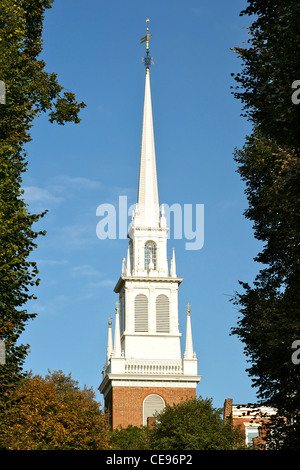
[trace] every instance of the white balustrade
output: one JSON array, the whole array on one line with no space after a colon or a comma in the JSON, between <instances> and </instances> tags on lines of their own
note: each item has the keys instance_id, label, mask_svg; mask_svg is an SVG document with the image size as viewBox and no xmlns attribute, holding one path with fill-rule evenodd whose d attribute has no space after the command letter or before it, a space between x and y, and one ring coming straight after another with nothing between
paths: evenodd
<instances>
[{"instance_id":1,"label":"white balustrade","mask_svg":"<svg viewBox=\"0 0 300 470\"><path fill-rule=\"evenodd\" d=\"M151 374L164 375L176 375L183 374L182 362L180 361L148 360L125 360L125 373L132 374L148 374L153 375Z\"/></svg>"}]
</instances>

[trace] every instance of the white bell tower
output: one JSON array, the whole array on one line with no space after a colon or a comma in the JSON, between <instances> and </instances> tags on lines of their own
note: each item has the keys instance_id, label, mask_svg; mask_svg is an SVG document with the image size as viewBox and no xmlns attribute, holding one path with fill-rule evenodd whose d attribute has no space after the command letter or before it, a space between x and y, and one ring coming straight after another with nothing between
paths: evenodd
<instances>
[{"instance_id":1,"label":"white bell tower","mask_svg":"<svg viewBox=\"0 0 300 470\"><path fill-rule=\"evenodd\" d=\"M127 257L123 259L121 275L114 290L119 294L119 302L116 308L114 342L112 347L111 323L109 326L107 360L103 370L103 379L99 389L105 399L105 405L111 415L113 427L144 424L155 408L151 403L151 399L158 403L177 403L182 399L195 396L196 387L201 378L197 373L197 359L193 349L190 309L188 305L185 352L182 358L180 341L181 335L178 324L178 288L183 279L177 276L176 270L175 253L173 248L170 266L167 259L167 240L168 230L163 205L159 209L159 204L153 124L150 81L149 30L147 26L147 34L140 42L146 42L146 56L144 60L146 67L145 89L138 194L136 206L128 232L129 244L127 250ZM124 398L129 392L132 399Z\"/></svg>"}]
</instances>

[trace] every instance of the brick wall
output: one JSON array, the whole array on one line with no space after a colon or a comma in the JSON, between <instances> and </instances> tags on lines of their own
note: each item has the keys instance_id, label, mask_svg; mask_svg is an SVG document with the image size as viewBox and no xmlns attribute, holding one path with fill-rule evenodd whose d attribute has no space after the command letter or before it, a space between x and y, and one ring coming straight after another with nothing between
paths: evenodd
<instances>
[{"instance_id":1,"label":"brick wall","mask_svg":"<svg viewBox=\"0 0 300 470\"><path fill-rule=\"evenodd\" d=\"M151 394L157 394L161 396L168 405L176 404L183 400L194 398L196 397L195 389L189 388L163 388L156 387L152 388L148 387L114 387L107 396L105 405L108 410L111 409L111 424L114 429L120 426L125 427L129 425L138 426L143 425L143 402L146 397Z\"/></svg>"},{"instance_id":2,"label":"brick wall","mask_svg":"<svg viewBox=\"0 0 300 470\"><path fill-rule=\"evenodd\" d=\"M266 433L265 426L268 422L271 415L275 411L263 407L255 406L251 407L246 405L233 405L233 399L225 399L223 413L224 420L228 418L232 419L233 426L240 427L241 431L245 433L248 426L257 426L259 434L259 437L254 438L254 442L257 449L261 449L265 448L265 439Z\"/></svg>"}]
</instances>

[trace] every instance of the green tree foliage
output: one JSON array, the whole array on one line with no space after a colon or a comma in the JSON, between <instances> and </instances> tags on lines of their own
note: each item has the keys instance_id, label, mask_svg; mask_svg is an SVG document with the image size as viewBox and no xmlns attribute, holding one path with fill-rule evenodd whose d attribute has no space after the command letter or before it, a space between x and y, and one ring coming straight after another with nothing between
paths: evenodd
<instances>
[{"instance_id":1,"label":"green tree foliage","mask_svg":"<svg viewBox=\"0 0 300 470\"><path fill-rule=\"evenodd\" d=\"M151 429L145 426L135 426L129 425L127 428L121 427L111 431L109 441L109 447L114 450L147 450L151 449L150 439Z\"/></svg>"},{"instance_id":2,"label":"green tree foliage","mask_svg":"<svg viewBox=\"0 0 300 470\"><path fill-rule=\"evenodd\" d=\"M44 232L34 230L33 226L44 214L30 214L27 206L22 198L22 177L27 165L25 146L30 140L30 131L35 117L44 112L49 112L49 121L61 124L68 122L79 123L78 113L85 103L77 103L74 94L68 91L63 92L63 87L58 83L56 74L46 72L44 61L39 58L42 48L42 31L45 10L51 7L53 0L0 0L0 78L6 85L6 104L0 104L0 339L4 340L6 345L6 364L0 367L0 418L8 391L22 377L22 368L28 349L28 345L16 344L29 319L35 318L35 313L28 313L25 307L27 302L34 297L33 289L39 284L37 264L29 258L36 246L36 238Z\"/></svg>"},{"instance_id":3,"label":"green tree foliage","mask_svg":"<svg viewBox=\"0 0 300 470\"><path fill-rule=\"evenodd\" d=\"M108 428L107 417L100 407L99 403L95 401L95 395L92 389L80 389L77 382L71 378L71 373L67 376L61 371L55 371L44 378L37 376L25 378L12 392L12 401L15 405L7 409L5 419L6 425L0 436L0 443L3 448L11 450L102 450L107 448L108 438Z\"/></svg>"},{"instance_id":4,"label":"green tree foliage","mask_svg":"<svg viewBox=\"0 0 300 470\"><path fill-rule=\"evenodd\" d=\"M245 113L249 120L260 127L266 137L277 141L283 147L289 147L295 150L298 156L300 151L300 135L299 131L300 119L300 106L293 103L292 95L295 90L291 87L295 81L300 80L300 30L299 26L300 4L298 0L248 0L246 9L242 11L240 15L256 15L249 29L249 47L234 47L235 52L241 57L243 64L243 71L234 75L238 85L235 92L235 96L242 101Z\"/></svg>"},{"instance_id":5,"label":"green tree foliage","mask_svg":"<svg viewBox=\"0 0 300 470\"><path fill-rule=\"evenodd\" d=\"M166 405L163 411L156 416L156 421L151 427L141 426L129 426L126 428L119 428L110 432L109 448L116 450L229 450L244 449L245 436L241 431L239 427L233 427L230 420L224 421L221 416L223 410L214 408L211 399L204 399L200 398L183 401L175 405Z\"/></svg>"},{"instance_id":6,"label":"green tree foliage","mask_svg":"<svg viewBox=\"0 0 300 470\"><path fill-rule=\"evenodd\" d=\"M80 109L84 107L84 103L77 103L74 94L69 91L63 92L64 88L59 84L55 73L50 73L45 70L46 63L38 57L42 51L42 35L44 15L45 10L52 7L53 0L2 0L0 4L0 51L1 55L0 78L6 85L6 105L0 107L0 130L1 142L12 145L23 144L31 139L29 131L32 126L32 120L42 112L49 112L49 120L61 124L68 122L80 122L78 115ZM13 150L19 150L18 146Z\"/></svg>"},{"instance_id":7,"label":"green tree foliage","mask_svg":"<svg viewBox=\"0 0 300 470\"><path fill-rule=\"evenodd\" d=\"M244 68L235 78L238 83L235 96L242 100L246 114L253 125L252 134L247 138L243 148L235 151L235 159L238 164L238 172L245 183L248 206L244 214L253 223L254 235L263 245L255 259L260 265L260 270L252 284L242 281L243 292L236 294L234 301L241 315L236 326L232 332L240 337L245 346L245 350L250 366L248 371L258 391L258 396L262 403L275 407L278 411L277 419L271 424L269 438L276 435L275 447L300 449L300 401L299 397L300 375L299 366L292 361L294 341L300 340L300 320L299 316L300 294L300 252L299 248L300 206L299 176L300 168L300 138L299 128L300 106L292 102L292 82L300 78L300 32L299 23L300 3L294 0L288 2L263 0L248 1L248 6L241 14L256 15L249 31L249 48L234 48L242 59Z\"/></svg>"},{"instance_id":8,"label":"green tree foliage","mask_svg":"<svg viewBox=\"0 0 300 470\"><path fill-rule=\"evenodd\" d=\"M24 166L24 161L20 154L10 152L10 148L2 146L0 157L0 244L1 248L0 257L0 338L5 341L6 349L6 364L0 366L0 408L3 403L6 393L19 379L24 361L28 350L28 346L17 344L17 340L25 328L26 323L36 315L32 313L28 313L24 306L28 300L34 298L34 294L30 293L30 288L38 285L39 281L37 277L38 272L36 264L28 259L32 251L36 246L36 237L44 232L37 232L32 229L32 224L38 220L40 216L28 214L26 206L21 199L21 176Z\"/></svg>"},{"instance_id":9,"label":"green tree foliage","mask_svg":"<svg viewBox=\"0 0 300 470\"><path fill-rule=\"evenodd\" d=\"M299 395L300 373L299 367L292 360L292 344L300 338L300 328L299 307L300 303L299 262L300 214L298 192L300 168L300 160L294 153L282 149L274 143L263 137L260 131L256 129L243 148L236 151L235 158L239 165L238 171L246 184L246 190L249 206L244 215L254 222L254 236L263 242L263 248L255 259L264 266L256 277L253 286L246 282L241 282L244 291L236 295L235 302L242 314L237 327L233 328L233 333L239 336L245 345L245 351L251 365L248 370L258 391L258 396L261 402L277 408L279 417L286 419L287 430L281 424L282 434L279 440L281 446L299 446L299 420L300 402ZM275 433L274 428L279 423L278 418L272 427L273 441ZM287 439L282 438L287 434Z\"/></svg>"},{"instance_id":10,"label":"green tree foliage","mask_svg":"<svg viewBox=\"0 0 300 470\"><path fill-rule=\"evenodd\" d=\"M254 234L257 239L263 242L263 250L256 256L256 261L269 267L264 272L269 274L269 280L276 289L281 288L287 284L291 285L299 280L299 243L300 239L299 228L299 179L300 161L295 152L280 147L277 143L266 138L259 129L255 128L251 136L246 138L246 143L242 150L235 150L235 160L238 164L238 172L246 185L245 193L248 201L248 207L244 214L249 220L253 221Z\"/></svg>"},{"instance_id":11,"label":"green tree foliage","mask_svg":"<svg viewBox=\"0 0 300 470\"><path fill-rule=\"evenodd\" d=\"M240 449L244 447L244 437L239 428L233 427L230 421L224 421L221 416L222 410L212 407L212 399L204 399L200 398L183 401L178 404L172 406L166 405L165 409L158 415L156 424L151 434L151 445L153 449L170 450L227 450Z\"/></svg>"}]
</instances>

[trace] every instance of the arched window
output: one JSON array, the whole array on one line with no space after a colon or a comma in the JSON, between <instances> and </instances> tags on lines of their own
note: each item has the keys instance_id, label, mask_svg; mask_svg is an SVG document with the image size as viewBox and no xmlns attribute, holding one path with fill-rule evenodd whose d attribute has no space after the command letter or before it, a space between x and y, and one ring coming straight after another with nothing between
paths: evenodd
<instances>
[{"instance_id":1,"label":"arched window","mask_svg":"<svg viewBox=\"0 0 300 470\"><path fill-rule=\"evenodd\" d=\"M170 332L169 317L169 299L166 295L162 294L157 296L156 301L156 332L168 333Z\"/></svg>"},{"instance_id":2,"label":"arched window","mask_svg":"<svg viewBox=\"0 0 300 470\"><path fill-rule=\"evenodd\" d=\"M147 423L147 419L148 417L152 417L158 412L162 412L165 406L165 402L163 398L159 395L155 394L149 394L145 399L143 405L143 423L146 427Z\"/></svg>"},{"instance_id":3,"label":"arched window","mask_svg":"<svg viewBox=\"0 0 300 470\"><path fill-rule=\"evenodd\" d=\"M148 300L145 294L138 294L135 298L135 332L147 332L148 330Z\"/></svg>"},{"instance_id":4,"label":"arched window","mask_svg":"<svg viewBox=\"0 0 300 470\"><path fill-rule=\"evenodd\" d=\"M145 270L147 270L149 269L150 261L152 260L153 265L153 269L156 270L157 261L156 256L157 258L157 251L155 242L151 241L147 241L145 244Z\"/></svg>"}]
</instances>

